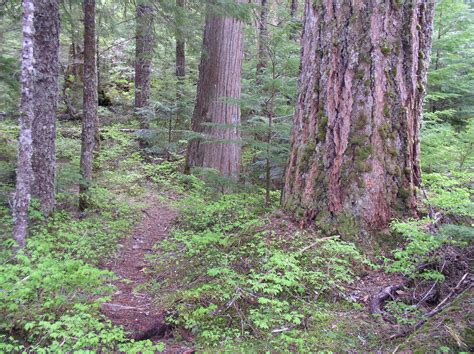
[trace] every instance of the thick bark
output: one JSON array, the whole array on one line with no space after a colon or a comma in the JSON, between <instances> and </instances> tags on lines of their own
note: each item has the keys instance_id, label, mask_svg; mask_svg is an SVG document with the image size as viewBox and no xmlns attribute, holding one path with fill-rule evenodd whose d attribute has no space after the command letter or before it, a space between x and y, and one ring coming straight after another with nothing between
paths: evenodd
<instances>
[{"instance_id":1,"label":"thick bark","mask_svg":"<svg viewBox=\"0 0 474 354\"><path fill-rule=\"evenodd\" d=\"M33 51L34 45L34 5L33 0L23 0L23 34L22 51L21 74L21 113L19 122L20 126L20 131L18 143L18 151L16 177L16 187L13 205L13 215L14 219L13 236L20 247L24 247L27 233L28 223L28 213L30 202L31 187L33 180L31 161L32 155L32 125L34 117L34 55Z\"/></svg>"},{"instance_id":2,"label":"thick bark","mask_svg":"<svg viewBox=\"0 0 474 354\"><path fill-rule=\"evenodd\" d=\"M182 31L179 27L176 32L176 77L177 81L176 90L176 123L179 124L183 119L182 115L183 109L183 105L182 101L183 95L183 85L186 73L185 41ZM178 8L178 17L176 20L178 26L182 24L183 20L182 17L184 14L185 0L176 0L176 4Z\"/></svg>"},{"instance_id":3,"label":"thick bark","mask_svg":"<svg viewBox=\"0 0 474 354\"><path fill-rule=\"evenodd\" d=\"M151 70L153 51L153 7L143 0L138 2L136 9L136 41L135 64L135 108L144 108L148 106L150 96L151 74ZM141 123L141 129L148 129L149 125L148 121L143 114L142 116Z\"/></svg>"},{"instance_id":4,"label":"thick bark","mask_svg":"<svg viewBox=\"0 0 474 354\"><path fill-rule=\"evenodd\" d=\"M58 97L59 51L59 0L35 0L35 7L34 23L35 31L35 44L34 48L35 64L35 115L32 134L33 138L33 148L32 165L34 176L34 182L32 191L33 195L39 199L42 212L47 215L53 210L55 202L55 164L56 112Z\"/></svg>"},{"instance_id":5,"label":"thick bark","mask_svg":"<svg viewBox=\"0 0 474 354\"><path fill-rule=\"evenodd\" d=\"M94 151L96 147L96 138L98 130L98 119L97 112L98 104L97 81L96 49L95 30L95 17L96 5L95 0L84 0L84 80L83 103L82 140L80 167L81 175L80 190L79 209L84 210L87 206L87 198L86 193L91 182L92 178L92 168Z\"/></svg>"},{"instance_id":6,"label":"thick bark","mask_svg":"<svg viewBox=\"0 0 474 354\"><path fill-rule=\"evenodd\" d=\"M427 68L430 54L434 0L422 0L380 3L370 0L347 1L338 0L318 1L306 0L304 27L302 42L302 67L299 92L291 140L291 155L286 177L283 203L306 223L319 221L322 226L334 223L341 234L357 234L358 228L363 233L385 229L391 218L417 214L415 189L420 183L420 155L419 134Z\"/></svg>"},{"instance_id":7,"label":"thick bark","mask_svg":"<svg viewBox=\"0 0 474 354\"><path fill-rule=\"evenodd\" d=\"M192 128L194 132L202 133L203 138L192 140L188 147L186 166L186 171L193 167L204 167L218 169L223 176L236 178L239 172L241 151L239 126L240 122L240 107L238 103L228 101L240 99L241 89L241 72L243 53L243 23L236 18L219 16L209 6L206 21L204 33L203 51L200 65L197 98L193 114ZM238 0L239 3L244 1Z\"/></svg>"}]
</instances>

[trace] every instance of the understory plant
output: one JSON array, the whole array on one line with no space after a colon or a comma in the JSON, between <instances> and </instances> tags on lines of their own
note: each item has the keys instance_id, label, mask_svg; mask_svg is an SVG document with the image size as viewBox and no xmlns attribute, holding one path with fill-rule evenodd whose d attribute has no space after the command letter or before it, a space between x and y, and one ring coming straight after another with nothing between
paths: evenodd
<instances>
[{"instance_id":1,"label":"understory plant","mask_svg":"<svg viewBox=\"0 0 474 354\"><path fill-rule=\"evenodd\" d=\"M169 320L190 330L202 345L231 345L236 342L258 340L268 348L291 349L304 349L306 329L319 325L326 324L330 317L327 308L327 300L344 300L345 284L352 283L369 263L353 244L342 241L336 236L317 239L318 235L295 231L290 235L274 232L267 224L273 223L268 213L276 207L278 194L274 194L272 207L266 209L263 196L256 194L236 193L210 198L208 193L192 193L181 201L181 216L178 227L172 232L172 238L158 245L159 257L150 257L154 266L152 272L156 273L159 280L154 289L162 294L169 293L167 305L176 310Z\"/></svg>"}]
</instances>

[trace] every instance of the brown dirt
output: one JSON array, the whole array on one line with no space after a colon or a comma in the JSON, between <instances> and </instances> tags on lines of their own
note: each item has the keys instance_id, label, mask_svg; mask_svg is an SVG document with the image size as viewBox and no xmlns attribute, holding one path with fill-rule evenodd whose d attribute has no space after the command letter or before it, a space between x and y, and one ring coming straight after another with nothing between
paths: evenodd
<instances>
[{"instance_id":1,"label":"brown dirt","mask_svg":"<svg viewBox=\"0 0 474 354\"><path fill-rule=\"evenodd\" d=\"M131 236L123 240L119 246L119 251L115 258L108 261L104 267L117 275L118 279L113 282L116 288L110 301L102 305L101 310L115 325L123 326L133 339L150 339L156 342L166 342L166 352L180 353L191 352L189 347L177 344L172 344L169 339L173 335L168 331L157 333L158 329L168 327L165 322L165 310L156 306L154 302L154 298L141 287L149 282L151 276L145 271L147 264L145 258L147 254L154 252L153 245L167 238L178 212L168 205L155 201L151 207L143 211L143 219L135 228Z\"/></svg>"}]
</instances>

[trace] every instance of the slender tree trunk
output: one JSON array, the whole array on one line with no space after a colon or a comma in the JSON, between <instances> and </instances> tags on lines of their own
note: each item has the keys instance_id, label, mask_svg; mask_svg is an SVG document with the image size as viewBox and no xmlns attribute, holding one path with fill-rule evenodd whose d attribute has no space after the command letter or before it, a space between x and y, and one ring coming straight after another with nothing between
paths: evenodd
<instances>
[{"instance_id":1,"label":"slender tree trunk","mask_svg":"<svg viewBox=\"0 0 474 354\"><path fill-rule=\"evenodd\" d=\"M263 72L267 65L268 57L268 53L267 49L268 43L268 0L261 0L261 4L259 24L258 56L257 71L257 84L261 84L260 76Z\"/></svg>"},{"instance_id":2,"label":"slender tree trunk","mask_svg":"<svg viewBox=\"0 0 474 354\"><path fill-rule=\"evenodd\" d=\"M82 139L80 169L81 173L79 208L83 211L87 206L87 191L92 179L92 169L94 152L96 147L96 136L98 132L98 123L97 108L98 104L97 83L97 67L95 31L95 18L96 4L95 0L84 0L84 77L83 108L84 112L82 124Z\"/></svg>"},{"instance_id":3,"label":"slender tree trunk","mask_svg":"<svg viewBox=\"0 0 474 354\"><path fill-rule=\"evenodd\" d=\"M392 218L416 214L415 188L420 184L420 145L419 135L425 84L431 44L434 0L419 0L381 3L370 0L348 2L340 0L320 1L306 0L302 55L302 67L299 92L291 140L291 155L286 177L283 202L286 208L292 210L305 224L317 221L322 227L337 226L330 231L346 235L364 235L384 229Z\"/></svg>"},{"instance_id":4,"label":"slender tree trunk","mask_svg":"<svg viewBox=\"0 0 474 354\"><path fill-rule=\"evenodd\" d=\"M34 5L33 0L23 0L23 34L22 51L21 74L21 100L20 131L18 143L18 151L16 177L16 187L13 205L13 215L14 219L13 236L20 247L24 247L27 233L28 223L28 213L30 202L30 196L33 179L31 162L32 154L32 125L34 117L34 25Z\"/></svg>"},{"instance_id":5,"label":"slender tree trunk","mask_svg":"<svg viewBox=\"0 0 474 354\"><path fill-rule=\"evenodd\" d=\"M153 8L147 1L139 0L136 9L136 41L135 64L135 108L139 109L147 107L149 103L151 80L151 64L153 53ZM149 129L149 122L145 115L141 115L141 129Z\"/></svg>"},{"instance_id":6,"label":"slender tree trunk","mask_svg":"<svg viewBox=\"0 0 474 354\"><path fill-rule=\"evenodd\" d=\"M186 166L185 171L189 172L190 168L197 166L218 169L223 176L237 178L239 173L241 152L239 127L240 123L240 107L238 103L228 101L240 99L241 89L241 70L243 54L243 23L236 18L220 16L212 11L212 7L208 7L204 34L203 51L200 66L200 70L196 104L194 109L192 127L193 131L203 134L205 138L191 140L188 148ZM244 0L237 0L238 4Z\"/></svg>"},{"instance_id":7,"label":"slender tree trunk","mask_svg":"<svg viewBox=\"0 0 474 354\"><path fill-rule=\"evenodd\" d=\"M183 119L182 115L183 109L183 105L182 101L183 97L183 86L186 73L185 43L183 34L181 29L179 27L176 32L176 77L177 81L176 90L176 125L180 124ZM176 4L178 7L178 15L177 22L178 26L182 24L183 20L182 18L184 14L185 0L176 0Z\"/></svg>"},{"instance_id":8,"label":"slender tree trunk","mask_svg":"<svg viewBox=\"0 0 474 354\"><path fill-rule=\"evenodd\" d=\"M290 15L293 20L296 20L297 18L298 4L298 0L291 0L290 9Z\"/></svg>"},{"instance_id":9,"label":"slender tree trunk","mask_svg":"<svg viewBox=\"0 0 474 354\"><path fill-rule=\"evenodd\" d=\"M42 212L47 215L54 209L55 199L55 170L56 154L55 149L56 127L56 113L58 97L59 53L59 0L35 0L35 7L34 23L35 31L35 44L34 48L35 64L35 115L32 132L33 140L33 147L32 166L35 180L32 191L34 196L39 198Z\"/></svg>"}]
</instances>

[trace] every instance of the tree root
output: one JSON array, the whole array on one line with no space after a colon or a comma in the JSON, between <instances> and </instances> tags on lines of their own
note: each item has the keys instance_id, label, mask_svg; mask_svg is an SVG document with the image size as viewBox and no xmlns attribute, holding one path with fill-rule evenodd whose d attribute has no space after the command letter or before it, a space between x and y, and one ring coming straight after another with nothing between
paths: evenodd
<instances>
[{"instance_id":1,"label":"tree root","mask_svg":"<svg viewBox=\"0 0 474 354\"><path fill-rule=\"evenodd\" d=\"M385 301L389 298L395 299L394 292L403 288L409 283L407 282L401 284L388 286L383 289L378 293L372 296L369 303L369 310L371 314L383 314L382 307Z\"/></svg>"}]
</instances>

